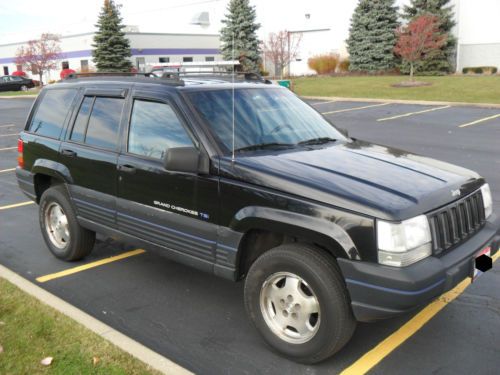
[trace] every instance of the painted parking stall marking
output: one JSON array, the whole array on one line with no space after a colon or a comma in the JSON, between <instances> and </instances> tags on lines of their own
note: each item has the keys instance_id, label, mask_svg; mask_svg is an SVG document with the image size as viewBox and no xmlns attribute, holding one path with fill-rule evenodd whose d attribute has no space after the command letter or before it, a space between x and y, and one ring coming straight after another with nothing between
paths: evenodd
<instances>
[{"instance_id":1,"label":"painted parking stall marking","mask_svg":"<svg viewBox=\"0 0 500 375\"><path fill-rule=\"evenodd\" d=\"M7 147L5 148L0 148L0 151L4 151L13 150L17 149L17 147Z\"/></svg>"},{"instance_id":2,"label":"painted parking stall marking","mask_svg":"<svg viewBox=\"0 0 500 375\"><path fill-rule=\"evenodd\" d=\"M72 268L62 271L56 273L50 274L36 278L39 283L44 283L51 280L63 277L77 273L116 261L145 253L146 251L142 249L137 249L132 251L126 252L116 256L111 257Z\"/></svg>"},{"instance_id":3,"label":"painted parking stall marking","mask_svg":"<svg viewBox=\"0 0 500 375\"><path fill-rule=\"evenodd\" d=\"M368 372L392 352L412 336L418 331L447 305L463 293L471 283L471 278L466 278L454 288L443 294L436 300L428 305L396 331L381 342L371 350L366 353L354 363L342 371L340 375L351 375L364 374ZM500 256L500 250L492 257L494 263Z\"/></svg>"},{"instance_id":4,"label":"painted parking stall marking","mask_svg":"<svg viewBox=\"0 0 500 375\"><path fill-rule=\"evenodd\" d=\"M338 101L335 100L332 100L330 101L319 102L313 103L310 105L315 106L320 105L334 103Z\"/></svg>"},{"instance_id":5,"label":"painted parking stall marking","mask_svg":"<svg viewBox=\"0 0 500 375\"><path fill-rule=\"evenodd\" d=\"M412 112L410 112L403 114L393 116L384 118L377 119L378 122L386 121L410 116L415 115L431 112L439 110L446 109L452 107L449 105L445 105L447 106L436 107L424 110Z\"/></svg>"},{"instance_id":6,"label":"painted parking stall marking","mask_svg":"<svg viewBox=\"0 0 500 375\"><path fill-rule=\"evenodd\" d=\"M5 137L16 136L20 135L17 133L10 133L12 134L8 134L0 135L0 137Z\"/></svg>"},{"instance_id":7,"label":"painted parking stall marking","mask_svg":"<svg viewBox=\"0 0 500 375\"><path fill-rule=\"evenodd\" d=\"M33 201L24 201L26 202L22 202L8 205L4 206L0 206L0 211L24 206L30 205L36 203Z\"/></svg>"},{"instance_id":8,"label":"painted parking stall marking","mask_svg":"<svg viewBox=\"0 0 500 375\"><path fill-rule=\"evenodd\" d=\"M500 117L500 113L495 115L483 118L467 123L457 126L460 128L462 128L478 124L491 120L495 119Z\"/></svg>"},{"instance_id":9,"label":"painted parking stall marking","mask_svg":"<svg viewBox=\"0 0 500 375\"><path fill-rule=\"evenodd\" d=\"M343 109L332 111L324 112L322 113L323 115L339 113L344 112L353 111L371 108L375 107L379 107L384 106L391 104L392 103L380 103L382 104L366 105L368 106L355 107L351 108Z\"/></svg>"},{"instance_id":10,"label":"painted parking stall marking","mask_svg":"<svg viewBox=\"0 0 500 375\"><path fill-rule=\"evenodd\" d=\"M15 171L15 168L10 168L8 169L0 170L0 173L5 173Z\"/></svg>"},{"instance_id":11,"label":"painted parking stall marking","mask_svg":"<svg viewBox=\"0 0 500 375\"><path fill-rule=\"evenodd\" d=\"M5 125L0 125L0 128L4 128L11 127L15 126L15 124L3 124Z\"/></svg>"}]
</instances>

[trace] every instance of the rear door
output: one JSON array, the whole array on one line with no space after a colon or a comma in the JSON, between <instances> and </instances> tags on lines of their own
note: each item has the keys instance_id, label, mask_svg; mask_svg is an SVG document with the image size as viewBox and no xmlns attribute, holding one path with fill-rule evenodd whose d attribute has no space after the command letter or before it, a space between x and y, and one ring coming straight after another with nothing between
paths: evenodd
<instances>
[{"instance_id":1,"label":"rear door","mask_svg":"<svg viewBox=\"0 0 500 375\"><path fill-rule=\"evenodd\" d=\"M125 105L127 89L120 89L102 90L92 89L85 91L78 109L66 134L65 141L61 144L60 153L60 160L69 170L74 181L69 188L79 216L96 223L116 228L116 213L117 175L116 168L120 128Z\"/></svg>"},{"instance_id":2,"label":"rear door","mask_svg":"<svg viewBox=\"0 0 500 375\"><path fill-rule=\"evenodd\" d=\"M201 147L186 124L183 116L168 95L137 91L132 95L132 100L128 128L124 133L124 140L118 162L118 184L117 217L119 229L140 238L154 243L170 250L185 261L196 260L197 266L210 268L213 261L217 234L218 180L214 177L168 171L164 169L162 159L168 147Z\"/></svg>"}]
</instances>

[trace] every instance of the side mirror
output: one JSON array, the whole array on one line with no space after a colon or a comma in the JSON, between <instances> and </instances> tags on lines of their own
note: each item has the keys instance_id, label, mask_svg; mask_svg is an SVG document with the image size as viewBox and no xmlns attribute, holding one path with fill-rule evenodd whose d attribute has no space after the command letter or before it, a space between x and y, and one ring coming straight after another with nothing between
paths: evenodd
<instances>
[{"instance_id":1,"label":"side mirror","mask_svg":"<svg viewBox=\"0 0 500 375\"><path fill-rule=\"evenodd\" d=\"M164 168L170 171L190 173L201 173L208 174L208 158L204 157L196 147L175 147L167 149L164 159Z\"/></svg>"}]
</instances>

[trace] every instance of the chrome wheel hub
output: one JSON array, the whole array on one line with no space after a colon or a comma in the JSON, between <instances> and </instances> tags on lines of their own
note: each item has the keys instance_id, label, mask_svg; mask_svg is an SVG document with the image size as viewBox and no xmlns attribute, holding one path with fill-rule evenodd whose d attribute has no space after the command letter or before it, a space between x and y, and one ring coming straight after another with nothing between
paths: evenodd
<instances>
[{"instance_id":1,"label":"chrome wheel hub","mask_svg":"<svg viewBox=\"0 0 500 375\"><path fill-rule=\"evenodd\" d=\"M59 249L63 249L69 244L70 238L69 227L67 217L64 212L62 208L58 203L53 202L48 205L45 211L45 228L48 236L52 244Z\"/></svg>"},{"instance_id":2,"label":"chrome wheel hub","mask_svg":"<svg viewBox=\"0 0 500 375\"><path fill-rule=\"evenodd\" d=\"M301 278L293 273L283 272L272 274L263 284L260 294L260 304L261 312L268 326L278 337L287 342L294 344L302 344L312 339L317 332L320 324L320 306L317 298L310 286Z\"/></svg>"}]
</instances>

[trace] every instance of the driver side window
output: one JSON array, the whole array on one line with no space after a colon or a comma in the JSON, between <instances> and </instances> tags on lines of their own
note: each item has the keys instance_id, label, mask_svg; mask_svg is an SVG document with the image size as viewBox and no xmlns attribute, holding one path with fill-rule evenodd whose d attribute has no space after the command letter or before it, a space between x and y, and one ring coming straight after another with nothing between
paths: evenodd
<instances>
[{"instance_id":1,"label":"driver side window","mask_svg":"<svg viewBox=\"0 0 500 375\"><path fill-rule=\"evenodd\" d=\"M193 142L171 106L165 103L142 100L135 100L133 106L128 139L128 152L153 158L162 159L167 149L173 147L188 147L193 146Z\"/></svg>"}]
</instances>

